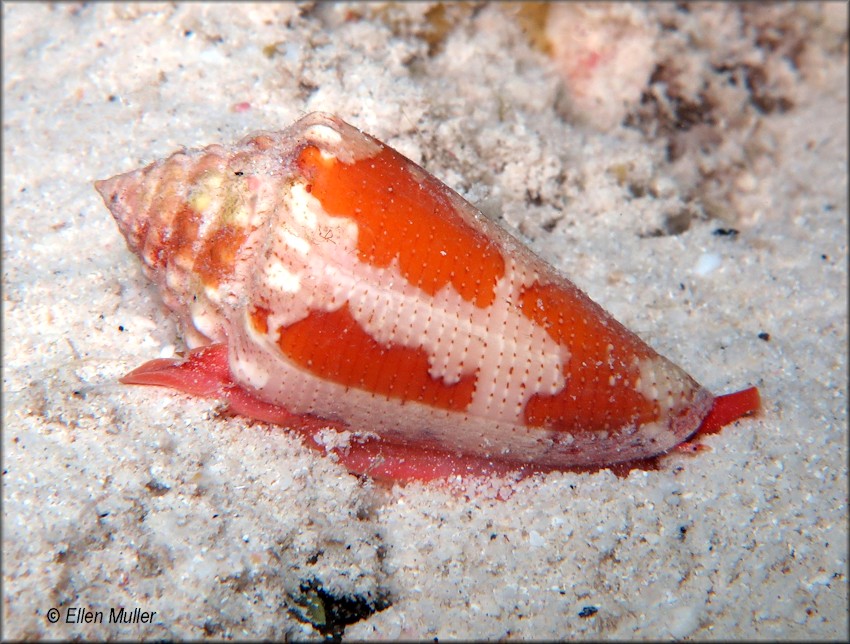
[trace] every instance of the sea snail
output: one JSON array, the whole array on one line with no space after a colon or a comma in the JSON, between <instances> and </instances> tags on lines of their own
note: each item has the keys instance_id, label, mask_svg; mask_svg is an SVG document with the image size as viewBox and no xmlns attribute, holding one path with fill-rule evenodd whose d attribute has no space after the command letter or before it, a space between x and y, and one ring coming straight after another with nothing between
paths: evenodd
<instances>
[{"instance_id":1,"label":"sea snail","mask_svg":"<svg viewBox=\"0 0 850 644\"><path fill-rule=\"evenodd\" d=\"M302 431L309 446L332 453L351 471L389 480L430 479L455 474L599 467L663 454L701 431L712 431L760 408L755 387L717 398L610 316L579 289L433 176L388 146L330 114L312 112L281 132L256 132L234 145L182 151L143 168L95 184L148 277L159 287L163 300L179 317L190 353L182 360L156 359L123 377L123 383L162 385L226 401L233 412Z\"/></svg>"}]
</instances>

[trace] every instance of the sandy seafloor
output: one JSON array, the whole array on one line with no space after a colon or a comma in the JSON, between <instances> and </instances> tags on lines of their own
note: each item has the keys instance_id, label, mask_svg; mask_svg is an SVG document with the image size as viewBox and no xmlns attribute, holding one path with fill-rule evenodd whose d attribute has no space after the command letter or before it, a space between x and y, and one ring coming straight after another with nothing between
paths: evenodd
<instances>
[{"instance_id":1,"label":"sandy seafloor","mask_svg":"<svg viewBox=\"0 0 850 644\"><path fill-rule=\"evenodd\" d=\"M730 157L749 141L734 124L715 123L713 144L731 172L725 201L700 200L688 152L671 167L663 140L628 124L597 130L559 108L561 82L551 60L531 46L503 6L476 6L446 28L431 4L383 11L354 6L3 4L3 638L322 639L315 625L345 598L371 608L344 630L343 639L559 638L592 639L845 639L847 635L847 53L845 5L824 9L828 21L845 20L837 49L806 33L807 65L781 77L793 100L761 106L756 127L771 145ZM144 277L91 183L189 146L234 141L254 129L280 129L317 108L336 113L416 160L512 231L666 356L718 394L757 384L764 400L764 412L703 440L709 451L666 456L658 471L554 473L517 482L500 479L382 488L352 476L284 431L218 415L216 404L159 389L118 385L118 377L147 359L183 350L177 327ZM110 609L156 611L150 624L107 624ZM726 23L706 21L704 48L720 46ZM80 609L105 612L104 623L66 623ZM761 54L743 37L736 55L755 61ZM697 215L671 228L669 214L694 207Z\"/></svg>"}]
</instances>

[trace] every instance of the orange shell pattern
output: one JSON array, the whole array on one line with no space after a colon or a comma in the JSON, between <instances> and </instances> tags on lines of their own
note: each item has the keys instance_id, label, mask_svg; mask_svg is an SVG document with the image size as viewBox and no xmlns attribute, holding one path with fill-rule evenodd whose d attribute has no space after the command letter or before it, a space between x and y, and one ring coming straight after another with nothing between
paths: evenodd
<instances>
[{"instance_id":1,"label":"orange shell pattern","mask_svg":"<svg viewBox=\"0 0 850 644\"><path fill-rule=\"evenodd\" d=\"M126 239L171 308L179 315L189 346L225 343L232 380L260 401L393 443L431 448L511 463L529 463L552 468L608 464L649 457L667 451L695 433L712 408L714 397L677 366L663 358L539 258L427 172L392 149L333 116L314 112L282 131L256 133L233 145L180 152L144 168L96 184Z\"/></svg>"}]
</instances>

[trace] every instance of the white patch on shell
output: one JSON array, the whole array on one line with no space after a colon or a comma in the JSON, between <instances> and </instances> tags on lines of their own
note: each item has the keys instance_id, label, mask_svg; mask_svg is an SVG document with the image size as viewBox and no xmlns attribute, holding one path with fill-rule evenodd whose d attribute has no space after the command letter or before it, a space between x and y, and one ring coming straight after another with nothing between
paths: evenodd
<instances>
[{"instance_id":1,"label":"white patch on shell","mask_svg":"<svg viewBox=\"0 0 850 644\"><path fill-rule=\"evenodd\" d=\"M188 346L192 348L205 344L210 340L215 341L222 341L226 339L222 327L222 319L219 311L212 307L208 301L200 297L188 303L188 314L194 328L200 336L192 333L191 337L185 338Z\"/></svg>"},{"instance_id":2,"label":"white patch on shell","mask_svg":"<svg viewBox=\"0 0 850 644\"><path fill-rule=\"evenodd\" d=\"M640 426L640 437L642 442L648 444L653 444L670 445L674 444L678 441L666 422L655 421L646 423Z\"/></svg>"},{"instance_id":3,"label":"white patch on shell","mask_svg":"<svg viewBox=\"0 0 850 644\"><path fill-rule=\"evenodd\" d=\"M691 379L678 367L669 361L659 356L655 358L642 360L639 363L639 377L635 384L635 390L642 395L649 401L658 403L661 417L664 418L681 405L686 398L691 389Z\"/></svg>"},{"instance_id":4,"label":"white patch on shell","mask_svg":"<svg viewBox=\"0 0 850 644\"><path fill-rule=\"evenodd\" d=\"M659 356L655 358L640 360L638 364L639 375L635 383L635 390L651 402L657 403L659 408L658 421L641 425L640 430L641 437L652 439L659 445L672 446L685 439L674 432L675 420L681 409L694 406L693 396L695 383L683 370L663 357Z\"/></svg>"},{"instance_id":5,"label":"white patch on shell","mask_svg":"<svg viewBox=\"0 0 850 644\"><path fill-rule=\"evenodd\" d=\"M222 295L221 291L217 286L205 285L203 291L204 296L213 304L220 304L222 300Z\"/></svg>"},{"instance_id":6,"label":"white patch on shell","mask_svg":"<svg viewBox=\"0 0 850 644\"><path fill-rule=\"evenodd\" d=\"M264 361L256 360L251 354L235 351L230 346L229 357L229 361L232 373L238 375L240 382L249 386L259 391L263 389L269 382L271 375ZM253 326L247 318L247 311L244 326L248 333L258 339Z\"/></svg>"},{"instance_id":7,"label":"white patch on shell","mask_svg":"<svg viewBox=\"0 0 850 644\"><path fill-rule=\"evenodd\" d=\"M283 229L280 233L283 243L302 255L307 255L310 250L310 244L304 239L293 234Z\"/></svg>"},{"instance_id":8,"label":"white patch on shell","mask_svg":"<svg viewBox=\"0 0 850 644\"><path fill-rule=\"evenodd\" d=\"M300 289L300 280L298 276L287 269L279 262L272 262L267 266L265 274L269 288L284 293L297 293Z\"/></svg>"},{"instance_id":9,"label":"white patch on shell","mask_svg":"<svg viewBox=\"0 0 850 644\"><path fill-rule=\"evenodd\" d=\"M323 212L321 208L320 202L309 194L305 188L304 184L298 183L292 186L284 198L284 205L291 220L294 225L311 231L315 231L317 227L317 210Z\"/></svg>"},{"instance_id":10,"label":"white patch on shell","mask_svg":"<svg viewBox=\"0 0 850 644\"><path fill-rule=\"evenodd\" d=\"M315 124L305 129L304 136L313 142L331 147L339 146L343 141L341 133L329 126L324 124Z\"/></svg>"}]
</instances>

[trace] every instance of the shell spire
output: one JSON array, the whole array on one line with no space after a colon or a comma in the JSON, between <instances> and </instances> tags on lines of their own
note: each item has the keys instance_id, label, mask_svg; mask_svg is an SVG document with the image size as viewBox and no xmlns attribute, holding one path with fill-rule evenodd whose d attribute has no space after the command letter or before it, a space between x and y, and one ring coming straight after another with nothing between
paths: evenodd
<instances>
[{"instance_id":1,"label":"shell spire","mask_svg":"<svg viewBox=\"0 0 850 644\"><path fill-rule=\"evenodd\" d=\"M360 441L337 451L350 469L390 478L429 478L459 470L474 471L470 461L536 470L608 465L662 454L695 434L707 418L713 429L759 409L755 389L717 398L610 316L580 290L422 168L385 145L331 115L314 112L281 132L253 134L237 144L182 152L139 170L95 184L127 241L182 322L189 346L214 345L182 362L155 361L128 375L126 382L166 385L201 395L222 396L241 414L300 427L319 444L318 426L350 431Z\"/></svg>"},{"instance_id":2,"label":"shell spire","mask_svg":"<svg viewBox=\"0 0 850 644\"><path fill-rule=\"evenodd\" d=\"M220 315L221 298L232 292L238 254L252 228L248 206L245 202L246 190L236 171L229 169L235 158L220 146L213 145L203 149L178 153L138 170L96 182L95 186L112 213L129 247L142 261L146 275L160 287L164 301L180 316L188 344L192 347L226 339L226 326ZM254 152L249 145L243 154L249 157Z\"/></svg>"}]
</instances>

